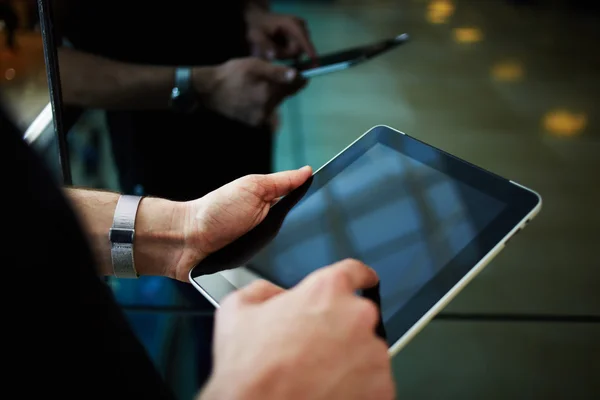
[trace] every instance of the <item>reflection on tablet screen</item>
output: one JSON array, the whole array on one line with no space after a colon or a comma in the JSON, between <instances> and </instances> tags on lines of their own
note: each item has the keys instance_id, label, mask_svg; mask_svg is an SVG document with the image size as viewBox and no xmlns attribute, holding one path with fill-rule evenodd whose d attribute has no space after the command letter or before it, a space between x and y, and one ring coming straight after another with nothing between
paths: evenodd
<instances>
[{"instance_id":1,"label":"reflection on tablet screen","mask_svg":"<svg viewBox=\"0 0 600 400\"><path fill-rule=\"evenodd\" d=\"M377 271L381 280L380 294L383 320L389 319L462 250L505 208L505 204L429 166L404 155L381 143L377 143L322 187L299 202L288 214L276 238L250 261L249 267L274 282L285 287L292 287L314 270L347 257L359 258Z\"/></svg>"}]
</instances>

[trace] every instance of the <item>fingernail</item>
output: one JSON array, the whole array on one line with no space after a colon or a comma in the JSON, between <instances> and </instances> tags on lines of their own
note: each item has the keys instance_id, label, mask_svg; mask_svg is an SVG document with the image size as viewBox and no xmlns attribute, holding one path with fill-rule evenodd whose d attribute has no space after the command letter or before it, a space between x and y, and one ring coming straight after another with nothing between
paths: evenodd
<instances>
[{"instance_id":1,"label":"fingernail","mask_svg":"<svg viewBox=\"0 0 600 400\"><path fill-rule=\"evenodd\" d=\"M274 50L268 50L266 53L266 57L270 60L274 60L275 58L275 54Z\"/></svg>"},{"instance_id":2,"label":"fingernail","mask_svg":"<svg viewBox=\"0 0 600 400\"><path fill-rule=\"evenodd\" d=\"M286 81L291 82L296 78L296 70L292 69L288 69L285 74L285 79Z\"/></svg>"},{"instance_id":3,"label":"fingernail","mask_svg":"<svg viewBox=\"0 0 600 400\"><path fill-rule=\"evenodd\" d=\"M312 170L312 167L310 165L306 165L300 168L301 171L308 170Z\"/></svg>"}]
</instances>

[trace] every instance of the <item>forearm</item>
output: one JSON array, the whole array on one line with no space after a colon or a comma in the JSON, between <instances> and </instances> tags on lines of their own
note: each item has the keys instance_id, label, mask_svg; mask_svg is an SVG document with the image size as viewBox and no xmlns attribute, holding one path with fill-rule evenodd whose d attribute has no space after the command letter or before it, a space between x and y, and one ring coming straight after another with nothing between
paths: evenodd
<instances>
[{"instance_id":1,"label":"forearm","mask_svg":"<svg viewBox=\"0 0 600 400\"><path fill-rule=\"evenodd\" d=\"M148 197L143 199L139 206L135 223L134 250L134 257L136 270L141 275L168 275L167 270L178 262L182 254L184 241L183 230L180 226L184 219L184 210L182 204L162 199ZM67 189L66 192L76 211L95 254L101 274L108 275L113 274L108 235L112 223L119 194L110 192L80 189Z\"/></svg>"},{"instance_id":2,"label":"forearm","mask_svg":"<svg viewBox=\"0 0 600 400\"><path fill-rule=\"evenodd\" d=\"M172 89L174 85L175 68L170 66L162 66L142 65L120 62L97 56L61 46L58 51L60 66L63 100L65 104L89 108L99 108L111 110L122 109L128 110L137 109L168 109ZM206 86L208 91L209 81L213 68L209 67L197 67L193 79L207 80L206 85L201 82L195 82L195 86L199 88Z\"/></svg>"}]
</instances>

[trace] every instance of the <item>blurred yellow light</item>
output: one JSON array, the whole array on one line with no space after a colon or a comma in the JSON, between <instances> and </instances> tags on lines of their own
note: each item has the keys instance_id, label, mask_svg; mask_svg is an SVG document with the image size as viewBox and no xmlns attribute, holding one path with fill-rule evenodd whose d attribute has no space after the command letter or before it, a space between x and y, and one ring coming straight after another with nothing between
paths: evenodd
<instances>
[{"instance_id":1,"label":"blurred yellow light","mask_svg":"<svg viewBox=\"0 0 600 400\"><path fill-rule=\"evenodd\" d=\"M503 82L514 82L522 79L524 75L524 69L521 63L517 61L505 61L497 64L492 67L491 72L492 77L496 80Z\"/></svg>"},{"instance_id":2,"label":"blurred yellow light","mask_svg":"<svg viewBox=\"0 0 600 400\"><path fill-rule=\"evenodd\" d=\"M582 132L587 127L587 115L584 113L575 113L565 109L556 109L545 114L543 118L543 125L546 131L556 136L565 137L569 137L574 136Z\"/></svg>"},{"instance_id":3,"label":"blurred yellow light","mask_svg":"<svg viewBox=\"0 0 600 400\"><path fill-rule=\"evenodd\" d=\"M455 28L453 31L454 35L454 41L461 43L474 43L479 42L483 40L483 34L479 28L471 27L463 27L459 28Z\"/></svg>"},{"instance_id":4,"label":"blurred yellow light","mask_svg":"<svg viewBox=\"0 0 600 400\"><path fill-rule=\"evenodd\" d=\"M451 0L432 0L427 7L427 12L426 17L427 21L433 24L442 24L448 22L448 20L453 14L455 10L455 6Z\"/></svg>"},{"instance_id":5,"label":"blurred yellow light","mask_svg":"<svg viewBox=\"0 0 600 400\"><path fill-rule=\"evenodd\" d=\"M10 81L11 80L15 78L16 74L16 72L14 68L8 68L7 70L6 68L4 75L5 79Z\"/></svg>"}]
</instances>

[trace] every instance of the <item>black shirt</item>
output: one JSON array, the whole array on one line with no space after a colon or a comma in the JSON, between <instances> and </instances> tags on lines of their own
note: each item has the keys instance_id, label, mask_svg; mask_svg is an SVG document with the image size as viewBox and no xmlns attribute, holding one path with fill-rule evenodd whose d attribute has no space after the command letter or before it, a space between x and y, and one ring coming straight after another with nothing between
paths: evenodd
<instances>
[{"instance_id":1,"label":"black shirt","mask_svg":"<svg viewBox=\"0 0 600 400\"><path fill-rule=\"evenodd\" d=\"M76 218L62 193L35 153L25 144L20 135L0 110L0 149L2 153L4 182L2 212L4 222L5 238L2 245L4 256L2 271L4 311L3 360L5 372L3 388L7 395L11 388L22 397L33 397L34 393L42 398L54 397L64 399L172 399L172 394L153 365L144 348L134 335L122 312L115 302L111 291L97 274L92 254Z\"/></svg>"}]
</instances>

